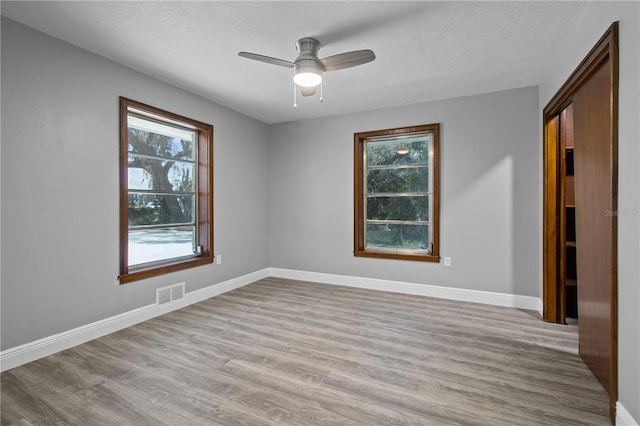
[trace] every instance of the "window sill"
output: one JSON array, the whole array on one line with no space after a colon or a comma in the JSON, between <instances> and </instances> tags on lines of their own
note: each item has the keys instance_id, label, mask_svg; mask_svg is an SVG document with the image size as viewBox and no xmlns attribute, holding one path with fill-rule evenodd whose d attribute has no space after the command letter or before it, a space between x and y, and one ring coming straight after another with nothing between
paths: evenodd
<instances>
[{"instance_id":1,"label":"window sill","mask_svg":"<svg viewBox=\"0 0 640 426\"><path fill-rule=\"evenodd\" d=\"M168 263L146 267L137 268L131 271L119 275L118 278L120 284L124 284L174 272L200 266L213 263L214 262L214 258L210 256L206 257L203 256L177 261L173 263Z\"/></svg>"},{"instance_id":2,"label":"window sill","mask_svg":"<svg viewBox=\"0 0 640 426\"><path fill-rule=\"evenodd\" d=\"M437 254L416 254L402 253L392 252L374 251L356 250L353 252L355 257L386 258L384 259L405 260L418 261L431 262L440 262L440 256Z\"/></svg>"}]
</instances>

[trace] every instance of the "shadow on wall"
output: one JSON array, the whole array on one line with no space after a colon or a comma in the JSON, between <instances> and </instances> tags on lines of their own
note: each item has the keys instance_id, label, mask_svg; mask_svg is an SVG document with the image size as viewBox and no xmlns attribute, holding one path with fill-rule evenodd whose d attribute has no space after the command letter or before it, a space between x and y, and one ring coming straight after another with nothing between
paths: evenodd
<instances>
[{"instance_id":1,"label":"shadow on wall","mask_svg":"<svg viewBox=\"0 0 640 426\"><path fill-rule=\"evenodd\" d=\"M455 225L457 234L464 235L468 244L456 246L456 257L461 259L477 257L478 251L496 253L495 262L487 266L484 274L476 279L491 283L490 287L499 287L501 292L519 294L513 284L515 279L513 266L514 252L514 182L513 157L506 156L484 170L467 170L467 172L477 172L473 177L467 173L466 186L462 186L452 195L450 191L443 203L446 207L446 221Z\"/></svg>"}]
</instances>

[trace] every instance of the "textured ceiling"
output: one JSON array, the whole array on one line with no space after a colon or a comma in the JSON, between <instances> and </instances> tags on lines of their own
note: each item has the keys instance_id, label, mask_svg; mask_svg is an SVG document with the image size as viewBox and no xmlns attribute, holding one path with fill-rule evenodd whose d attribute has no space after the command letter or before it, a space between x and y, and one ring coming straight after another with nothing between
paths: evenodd
<instances>
[{"instance_id":1,"label":"textured ceiling","mask_svg":"<svg viewBox=\"0 0 640 426\"><path fill-rule=\"evenodd\" d=\"M332 2L160 1L124 2L1 1L2 15L268 123L272 123L327 116L494 91L538 84L544 75L548 53L557 51L587 6L586 2L470 2L382 1ZM238 51L247 51L292 61L296 57L295 40L308 35L321 41L320 58L351 50L373 49L377 56L376 61L357 67L324 74L324 102L320 103L319 96L298 99L298 107L294 109L291 70L237 57Z\"/></svg>"}]
</instances>

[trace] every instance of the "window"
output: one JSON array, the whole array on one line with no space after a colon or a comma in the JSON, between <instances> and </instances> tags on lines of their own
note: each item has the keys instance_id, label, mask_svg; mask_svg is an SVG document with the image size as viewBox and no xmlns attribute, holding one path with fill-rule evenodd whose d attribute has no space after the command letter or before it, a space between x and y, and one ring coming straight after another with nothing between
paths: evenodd
<instances>
[{"instance_id":1,"label":"window","mask_svg":"<svg viewBox=\"0 0 640 426\"><path fill-rule=\"evenodd\" d=\"M367 132L354 134L355 161L354 180L354 256L439 262L439 193L438 188L439 124Z\"/></svg>"},{"instance_id":2,"label":"window","mask_svg":"<svg viewBox=\"0 0 640 426\"><path fill-rule=\"evenodd\" d=\"M206 124L121 97L120 106L120 282L125 283L213 262L213 125Z\"/></svg>"}]
</instances>

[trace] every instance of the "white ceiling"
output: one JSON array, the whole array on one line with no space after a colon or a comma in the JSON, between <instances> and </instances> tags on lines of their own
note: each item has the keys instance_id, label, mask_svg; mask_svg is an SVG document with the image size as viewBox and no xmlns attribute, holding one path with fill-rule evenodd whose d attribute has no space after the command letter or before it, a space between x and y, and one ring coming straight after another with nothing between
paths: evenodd
<instances>
[{"instance_id":1,"label":"white ceiling","mask_svg":"<svg viewBox=\"0 0 640 426\"><path fill-rule=\"evenodd\" d=\"M586 2L522 2L330 1L249 2L245 1L144 1L140 2L78 1L1 1L2 15L248 115L269 123L321 117L514 88L538 84L544 75L549 52L556 52L588 6ZM319 103L319 96L298 99L298 106L294 109L291 70L238 57L238 51L248 51L291 61L296 57L295 40L307 36L316 37L323 46L318 54L321 58L350 50L371 49L378 55L375 61L358 67L327 73L324 80L324 102Z\"/></svg>"}]
</instances>

